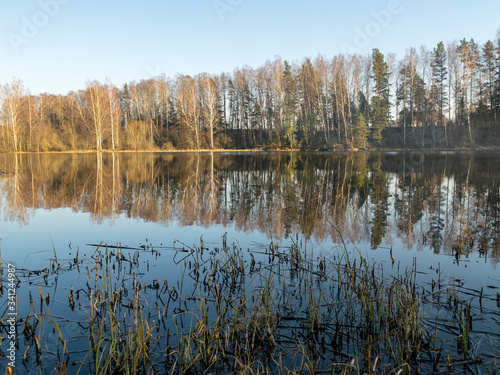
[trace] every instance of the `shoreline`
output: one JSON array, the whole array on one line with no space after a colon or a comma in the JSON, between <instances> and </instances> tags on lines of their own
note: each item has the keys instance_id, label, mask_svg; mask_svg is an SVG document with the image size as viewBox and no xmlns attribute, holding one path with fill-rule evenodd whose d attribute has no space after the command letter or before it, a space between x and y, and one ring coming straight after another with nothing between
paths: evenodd
<instances>
[{"instance_id":1,"label":"shoreline","mask_svg":"<svg viewBox=\"0 0 500 375\"><path fill-rule=\"evenodd\" d=\"M220 154L225 153L299 153L316 153L320 154L329 153L358 153L381 152L470 152L493 151L500 151L500 146L477 146L479 147L467 148L409 148L367 149L363 150L354 148L348 149L312 150L288 149L264 149L260 148L252 149L193 149L163 150L159 149L155 150L112 150L108 149L99 151L95 150L78 150L56 151L0 151L0 154L97 154L101 153L103 154L142 153L171 154L204 153L216 153Z\"/></svg>"}]
</instances>

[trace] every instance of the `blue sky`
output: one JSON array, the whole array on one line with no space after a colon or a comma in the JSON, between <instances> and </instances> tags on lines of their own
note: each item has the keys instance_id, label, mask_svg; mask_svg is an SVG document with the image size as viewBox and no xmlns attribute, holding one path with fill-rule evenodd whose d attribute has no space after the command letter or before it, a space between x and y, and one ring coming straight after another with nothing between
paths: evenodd
<instances>
[{"instance_id":1,"label":"blue sky","mask_svg":"<svg viewBox=\"0 0 500 375\"><path fill-rule=\"evenodd\" d=\"M396 53L399 58L403 57L407 48L425 45L431 49L440 41L448 42L465 38L472 38L481 43L495 38L500 27L500 2L489 0L381 0L328 0L145 0L141 1L121 0L0 0L0 83L8 83L16 76L35 94L46 92L61 94L84 88L86 81L96 79L104 81L107 76L118 86L130 81L148 78L163 73L173 78L177 72L185 74L232 72L235 67L246 65L256 68L277 55L290 61L300 61L305 57L315 57L320 53L328 58L347 50L369 55L375 46L385 53Z\"/></svg>"}]
</instances>

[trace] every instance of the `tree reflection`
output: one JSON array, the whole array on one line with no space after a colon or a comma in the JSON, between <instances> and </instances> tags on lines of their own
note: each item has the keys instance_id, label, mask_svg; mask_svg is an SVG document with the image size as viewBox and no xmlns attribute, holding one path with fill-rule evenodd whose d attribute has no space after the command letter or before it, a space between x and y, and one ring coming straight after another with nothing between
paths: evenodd
<instances>
[{"instance_id":1,"label":"tree reflection","mask_svg":"<svg viewBox=\"0 0 500 375\"><path fill-rule=\"evenodd\" d=\"M1 207L4 219L26 224L35 209L69 207L76 212L88 212L97 223L107 220L112 223L119 214L167 225L175 221L183 225L196 225L208 228L215 224L230 225L242 231L260 231L275 240L297 233L320 241L328 239L339 242L342 238L357 244L368 242L373 249L398 237L409 247L430 246L435 253L464 254L477 250L497 260L500 253L500 206L499 169L500 155L476 153L441 153L415 155L374 153L337 155L307 154L208 154L99 153L95 154L12 154L0 156L0 181Z\"/></svg>"}]
</instances>

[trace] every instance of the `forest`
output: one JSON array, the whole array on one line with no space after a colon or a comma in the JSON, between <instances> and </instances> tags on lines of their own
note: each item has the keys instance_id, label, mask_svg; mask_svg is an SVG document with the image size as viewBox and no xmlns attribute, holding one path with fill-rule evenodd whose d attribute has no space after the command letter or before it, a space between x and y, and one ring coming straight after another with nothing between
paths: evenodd
<instances>
[{"instance_id":1,"label":"forest","mask_svg":"<svg viewBox=\"0 0 500 375\"><path fill-rule=\"evenodd\" d=\"M89 81L84 89L61 95L47 93L32 95L19 78L0 86L0 152L25 152L88 150L207 150L222 149L299 150L444 149L498 147L500 138L500 34L494 41L488 41L483 45L467 39L447 44L440 42L433 48L408 49L404 57L398 60L394 54L385 55L376 48L368 55L337 55L330 59L321 55L291 63L278 57L255 69L247 66L237 68L231 73L187 75L179 74L172 78L163 75L116 87L108 78L105 82Z\"/></svg>"}]
</instances>

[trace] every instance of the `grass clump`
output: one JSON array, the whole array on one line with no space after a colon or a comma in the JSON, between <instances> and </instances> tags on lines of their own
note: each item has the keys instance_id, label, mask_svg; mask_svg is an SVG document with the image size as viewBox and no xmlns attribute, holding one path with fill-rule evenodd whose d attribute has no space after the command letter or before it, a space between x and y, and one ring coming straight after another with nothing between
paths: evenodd
<instances>
[{"instance_id":1,"label":"grass clump","mask_svg":"<svg viewBox=\"0 0 500 375\"><path fill-rule=\"evenodd\" d=\"M154 246L131 248L97 246L92 256L57 260L57 277L73 275L74 285L68 286L68 305L64 313L69 319L46 314L52 324L60 347L58 372L64 372L69 365L78 373L105 374L181 374L236 373L253 374L280 373L362 373L379 374L392 373L435 372L481 366L486 369L494 368L499 358L498 335L477 332L477 306L471 302L477 296L482 302L482 312L494 318L489 322L499 329L498 311L484 309L486 302L496 300L481 291L480 295L445 282L444 276L438 273L438 280L419 281L416 261L404 270L394 263L385 271L382 264L371 264L357 252L350 252L345 248L334 249L330 255L315 256L295 242L288 248L276 244L246 251L233 244L228 246L225 237L222 247L209 249L200 240L200 247L179 246L155 251ZM36 313L34 300L24 324L25 365L32 368L48 369L39 319L54 299L45 298L40 285L40 312ZM166 267L163 280L148 274L149 264L155 262ZM77 341L65 336L65 327L74 325L81 336ZM53 276L50 269L39 278L45 283ZM30 357L34 345L37 354L35 363ZM169 261L161 262L169 254ZM88 344L82 350L82 341Z\"/></svg>"}]
</instances>

